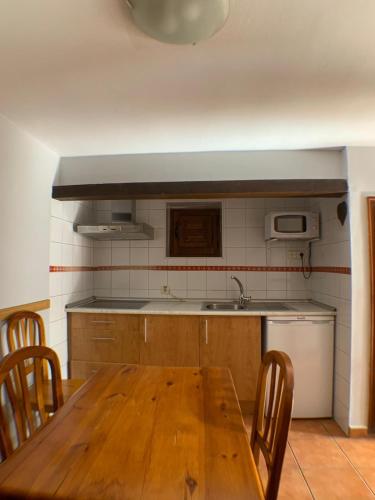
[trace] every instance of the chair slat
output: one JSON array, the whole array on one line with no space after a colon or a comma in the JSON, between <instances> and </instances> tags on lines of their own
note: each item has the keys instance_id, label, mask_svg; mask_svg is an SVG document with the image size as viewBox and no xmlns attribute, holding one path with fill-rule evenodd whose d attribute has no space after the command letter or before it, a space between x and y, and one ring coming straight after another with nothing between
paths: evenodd
<instances>
[{"instance_id":1,"label":"chair slat","mask_svg":"<svg viewBox=\"0 0 375 500\"><path fill-rule=\"evenodd\" d=\"M12 441L10 436L8 423L7 418L4 413L4 408L0 404L0 448L1 456L5 458L12 453Z\"/></svg>"},{"instance_id":2,"label":"chair slat","mask_svg":"<svg viewBox=\"0 0 375 500\"><path fill-rule=\"evenodd\" d=\"M36 428L34 421L33 412L30 399L29 385L27 379L25 367L24 362L19 362L17 365L20 375L22 396L23 402L23 406L25 414L25 417L29 433L31 434L35 432Z\"/></svg>"},{"instance_id":3,"label":"chair slat","mask_svg":"<svg viewBox=\"0 0 375 500\"><path fill-rule=\"evenodd\" d=\"M264 432L263 435L264 440L267 442L271 423L272 413L274 402L275 389L276 373L276 366L273 362L271 365L271 379L268 397L266 408L266 412L265 419L266 419Z\"/></svg>"},{"instance_id":4,"label":"chair slat","mask_svg":"<svg viewBox=\"0 0 375 500\"><path fill-rule=\"evenodd\" d=\"M27 431L27 424L26 424L23 410L21 401L21 393L17 391L21 390L20 386L15 391L12 380L10 372L5 379L5 383L6 393L8 397L10 406L13 413L14 422L18 440L20 443L26 441ZM20 375L12 373L14 374L13 380Z\"/></svg>"},{"instance_id":5,"label":"chair slat","mask_svg":"<svg viewBox=\"0 0 375 500\"><path fill-rule=\"evenodd\" d=\"M36 394L37 410L39 413L42 424L44 424L47 420L47 414L45 410L45 406L43 386L43 381L42 372L43 368L42 365L42 361L37 357L34 362L34 389Z\"/></svg>"}]
</instances>

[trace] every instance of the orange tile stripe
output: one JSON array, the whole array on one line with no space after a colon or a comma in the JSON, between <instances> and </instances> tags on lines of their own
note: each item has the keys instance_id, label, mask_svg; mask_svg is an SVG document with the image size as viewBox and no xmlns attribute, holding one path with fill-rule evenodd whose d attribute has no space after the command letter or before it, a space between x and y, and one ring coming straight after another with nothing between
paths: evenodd
<instances>
[{"instance_id":1,"label":"orange tile stripe","mask_svg":"<svg viewBox=\"0 0 375 500\"><path fill-rule=\"evenodd\" d=\"M235 271L258 272L301 272L301 267L285 266L243 266L239 265L233 266L186 266L160 265L119 265L117 266L112 265L108 266L50 266L50 273L61 272L76 272L99 271L132 270L144 270L167 271ZM341 274L350 275L351 273L351 268L347 267L318 266L312 268L312 272Z\"/></svg>"}]
</instances>

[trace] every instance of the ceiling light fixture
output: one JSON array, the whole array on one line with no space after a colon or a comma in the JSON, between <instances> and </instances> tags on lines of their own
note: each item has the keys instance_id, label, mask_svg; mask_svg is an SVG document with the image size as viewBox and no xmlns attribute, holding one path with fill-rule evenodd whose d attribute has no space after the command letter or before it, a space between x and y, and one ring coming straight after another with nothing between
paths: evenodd
<instances>
[{"instance_id":1,"label":"ceiling light fixture","mask_svg":"<svg viewBox=\"0 0 375 500\"><path fill-rule=\"evenodd\" d=\"M145 33L153 38L166 43L177 44L192 44L211 37L225 24L229 13L229 0L126 0L131 10L133 19L138 28Z\"/></svg>"}]
</instances>

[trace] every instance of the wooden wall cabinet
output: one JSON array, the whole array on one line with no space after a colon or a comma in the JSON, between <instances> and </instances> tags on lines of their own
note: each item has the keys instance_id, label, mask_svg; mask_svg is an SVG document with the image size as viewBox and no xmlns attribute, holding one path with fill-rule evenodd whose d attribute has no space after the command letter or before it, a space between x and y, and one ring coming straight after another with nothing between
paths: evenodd
<instances>
[{"instance_id":1,"label":"wooden wall cabinet","mask_svg":"<svg viewBox=\"0 0 375 500\"><path fill-rule=\"evenodd\" d=\"M221 220L221 208L169 208L169 230L168 255L172 257L220 257L222 253Z\"/></svg>"},{"instance_id":2,"label":"wooden wall cabinet","mask_svg":"<svg viewBox=\"0 0 375 500\"><path fill-rule=\"evenodd\" d=\"M98 313L69 313L69 355L70 375L75 378L88 378L101 367L115 363L122 363L167 366L215 366L228 367L231 371L241 407L244 412L251 412L255 400L256 384L261 358L261 317L245 316L203 316L102 314Z\"/></svg>"}]
</instances>

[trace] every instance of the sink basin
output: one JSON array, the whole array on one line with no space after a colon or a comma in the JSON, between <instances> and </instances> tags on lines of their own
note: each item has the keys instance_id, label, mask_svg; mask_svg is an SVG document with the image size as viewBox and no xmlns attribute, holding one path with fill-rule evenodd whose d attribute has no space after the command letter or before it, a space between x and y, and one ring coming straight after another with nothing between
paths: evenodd
<instances>
[{"instance_id":1,"label":"sink basin","mask_svg":"<svg viewBox=\"0 0 375 500\"><path fill-rule=\"evenodd\" d=\"M220 302L216 303L202 303L202 310L219 311L277 311L285 311L290 309L282 303L276 302L251 302L244 305L239 304L234 302Z\"/></svg>"},{"instance_id":2,"label":"sink basin","mask_svg":"<svg viewBox=\"0 0 375 500\"><path fill-rule=\"evenodd\" d=\"M237 303L204 303L202 306L202 310L223 311L235 311L244 310L247 308L244 306L240 305Z\"/></svg>"}]
</instances>

